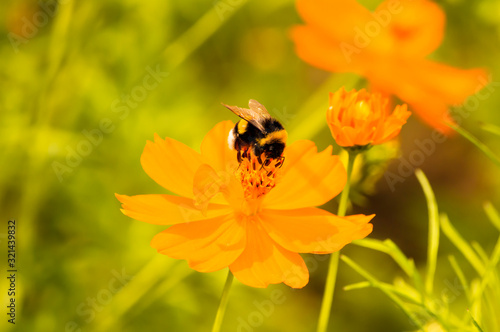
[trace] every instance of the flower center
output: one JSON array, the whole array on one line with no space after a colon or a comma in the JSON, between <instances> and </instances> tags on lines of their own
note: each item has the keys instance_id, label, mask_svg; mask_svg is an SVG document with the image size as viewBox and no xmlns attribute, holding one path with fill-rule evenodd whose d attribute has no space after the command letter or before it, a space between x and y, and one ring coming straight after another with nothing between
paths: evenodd
<instances>
[{"instance_id":1,"label":"flower center","mask_svg":"<svg viewBox=\"0 0 500 332\"><path fill-rule=\"evenodd\" d=\"M363 100L356 103L353 108L353 118L360 120L367 119L370 114L370 107L367 102Z\"/></svg>"},{"instance_id":2,"label":"flower center","mask_svg":"<svg viewBox=\"0 0 500 332\"><path fill-rule=\"evenodd\" d=\"M263 154L259 157L254 155L250 148L246 153L246 157L243 158L236 172L236 177L241 183L244 192L244 196L247 201L254 200L261 198L272 190L276 185L279 172L284 160L283 157L274 159L268 158Z\"/></svg>"}]
</instances>

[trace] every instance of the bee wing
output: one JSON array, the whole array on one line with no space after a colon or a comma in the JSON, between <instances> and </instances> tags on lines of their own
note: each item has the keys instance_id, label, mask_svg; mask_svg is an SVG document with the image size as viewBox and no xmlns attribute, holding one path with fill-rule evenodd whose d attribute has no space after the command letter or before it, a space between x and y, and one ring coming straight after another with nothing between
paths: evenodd
<instances>
[{"instance_id":1,"label":"bee wing","mask_svg":"<svg viewBox=\"0 0 500 332\"><path fill-rule=\"evenodd\" d=\"M271 119L271 117L265 106L261 104L257 101L253 99L250 99L249 104L250 109L258 115L257 118L267 119Z\"/></svg>"},{"instance_id":2,"label":"bee wing","mask_svg":"<svg viewBox=\"0 0 500 332\"><path fill-rule=\"evenodd\" d=\"M224 104L223 105L241 118L247 121L252 124L258 129L263 132L265 131L263 124L265 119L269 119L271 117L264 106L255 100L251 99L249 102L250 109L243 108L236 106L231 106Z\"/></svg>"}]
</instances>

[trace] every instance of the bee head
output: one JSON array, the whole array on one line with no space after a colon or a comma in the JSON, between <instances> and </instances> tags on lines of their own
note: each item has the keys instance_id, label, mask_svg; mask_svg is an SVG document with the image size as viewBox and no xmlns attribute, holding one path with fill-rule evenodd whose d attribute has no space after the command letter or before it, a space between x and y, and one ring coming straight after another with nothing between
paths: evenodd
<instances>
[{"instance_id":1,"label":"bee head","mask_svg":"<svg viewBox=\"0 0 500 332\"><path fill-rule=\"evenodd\" d=\"M277 142L271 142L265 145L261 148L266 154L268 158L276 159L282 156L285 146L284 142L279 141L275 141Z\"/></svg>"}]
</instances>

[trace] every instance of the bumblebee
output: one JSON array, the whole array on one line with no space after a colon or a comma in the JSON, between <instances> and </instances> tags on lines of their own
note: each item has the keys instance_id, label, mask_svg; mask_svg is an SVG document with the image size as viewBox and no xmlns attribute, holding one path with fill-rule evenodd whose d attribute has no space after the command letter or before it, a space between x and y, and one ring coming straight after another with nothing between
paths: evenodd
<instances>
[{"instance_id":1,"label":"bumblebee","mask_svg":"<svg viewBox=\"0 0 500 332\"><path fill-rule=\"evenodd\" d=\"M249 102L249 109L242 108L235 106L223 105L241 118L230 132L228 138L228 142L229 148L237 151L237 159L240 164L242 159L248 157L248 153L251 148L261 165L268 165L271 159L281 159L281 164L285 158L282 155L285 148L288 135L281 123L277 120L273 118L262 104L252 98ZM262 162L262 155L266 157Z\"/></svg>"}]
</instances>

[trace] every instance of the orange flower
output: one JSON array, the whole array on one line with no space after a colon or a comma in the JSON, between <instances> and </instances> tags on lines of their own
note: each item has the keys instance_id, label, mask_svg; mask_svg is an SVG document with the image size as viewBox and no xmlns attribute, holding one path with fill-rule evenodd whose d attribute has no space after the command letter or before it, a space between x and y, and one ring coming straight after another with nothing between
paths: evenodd
<instances>
[{"instance_id":1,"label":"orange flower","mask_svg":"<svg viewBox=\"0 0 500 332\"><path fill-rule=\"evenodd\" d=\"M448 115L448 105L463 103L466 97L478 91L486 73L481 69L462 70L431 61L424 58L440 45L444 35L445 15L437 4L424 0L385 1L372 13L354 0L297 0L298 11L307 25L294 27L291 32L298 56L305 61L322 69L334 72L353 72L365 77L371 82L372 89L389 95L393 94L409 104L414 111L428 124L443 131L450 130L444 123L451 120Z\"/></svg>"},{"instance_id":2,"label":"orange flower","mask_svg":"<svg viewBox=\"0 0 500 332\"><path fill-rule=\"evenodd\" d=\"M236 153L227 147L227 137L234 124L227 120L215 126L203 140L200 154L179 142L170 138L162 139L156 135L154 143L148 141L141 158L141 163L146 173L160 185L178 195L140 195L134 196L116 195L122 204L122 212L130 217L147 223L172 226L155 236L150 244L161 253L174 258L187 260L191 268L201 272L210 272L229 267L235 277L245 284L255 287L262 287L282 282L294 288L301 288L307 284L309 275L307 268L299 253L329 253L337 251L353 240L365 237L371 232L372 226L369 222L374 216L357 215L340 217L314 207L328 202L342 190L346 181L346 172L338 157L331 155L331 147L318 154L313 141L299 141L287 147L284 153L285 161L281 167L276 160L263 167L257 163L255 155L238 165L236 161Z\"/></svg>"},{"instance_id":3,"label":"orange flower","mask_svg":"<svg viewBox=\"0 0 500 332\"><path fill-rule=\"evenodd\" d=\"M330 93L330 105L327 112L327 122L333 137L339 146L347 147L373 145L381 144L388 141L397 136L411 113L407 109L406 104L396 106L395 110L390 114L388 108L388 99L382 97L379 93L370 94L364 88L358 92L354 90L347 92L342 88L335 93Z\"/></svg>"}]
</instances>

